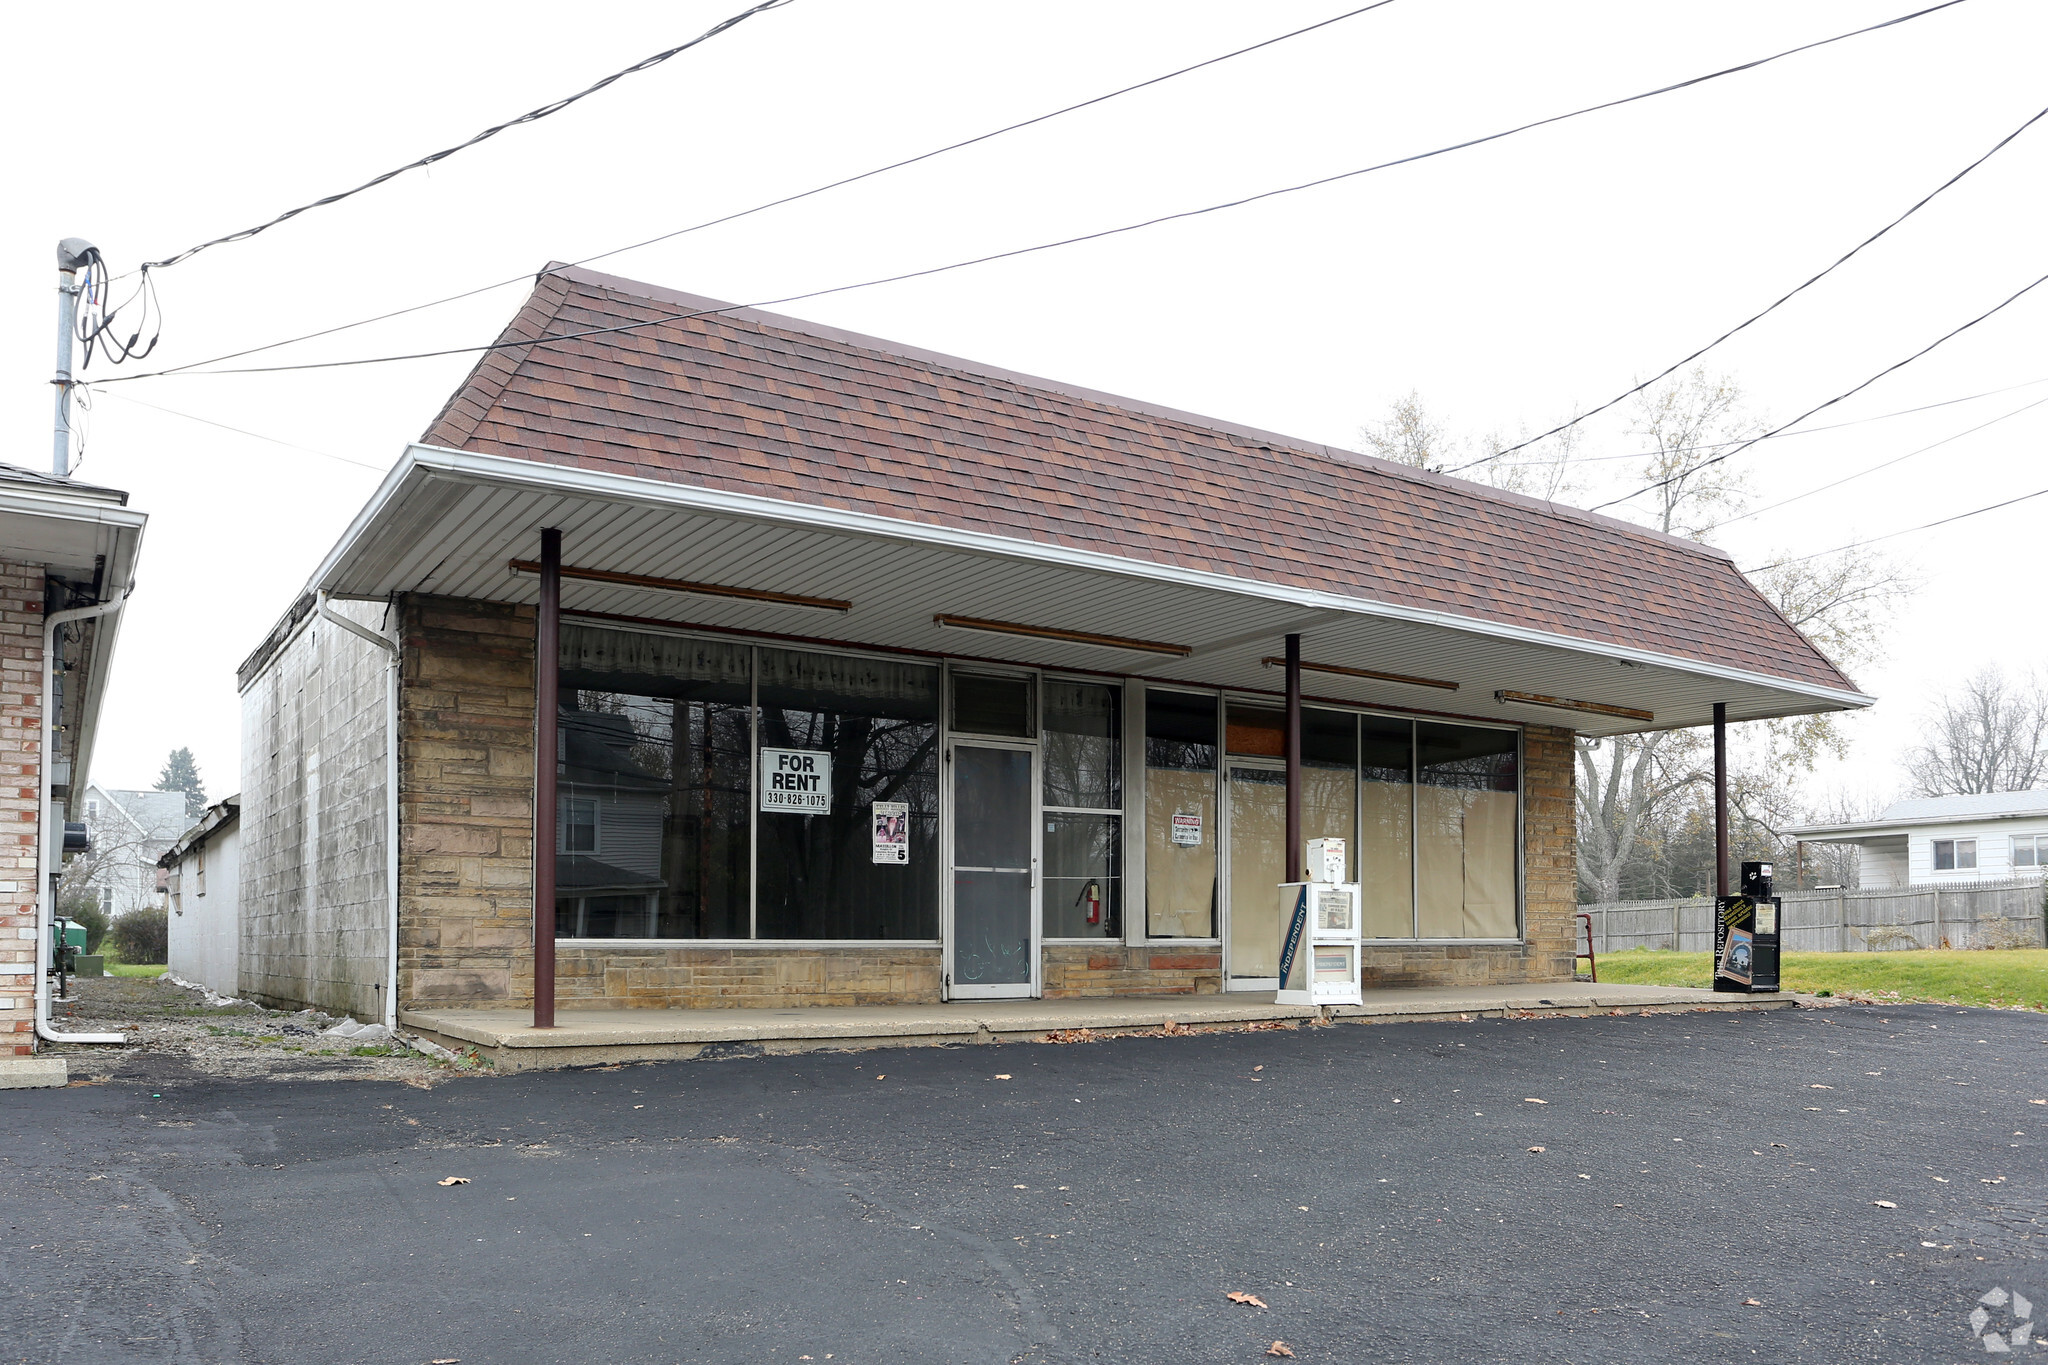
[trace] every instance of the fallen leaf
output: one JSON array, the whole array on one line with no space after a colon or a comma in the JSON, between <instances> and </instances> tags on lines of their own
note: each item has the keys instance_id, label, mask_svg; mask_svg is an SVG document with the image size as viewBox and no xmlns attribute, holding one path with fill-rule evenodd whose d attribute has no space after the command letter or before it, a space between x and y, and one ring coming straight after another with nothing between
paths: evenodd
<instances>
[{"instance_id":1,"label":"fallen leaf","mask_svg":"<svg viewBox=\"0 0 2048 1365\"><path fill-rule=\"evenodd\" d=\"M430 1362L430 1365L461 1365L461 1358L437 1358Z\"/></svg>"},{"instance_id":2,"label":"fallen leaf","mask_svg":"<svg viewBox=\"0 0 2048 1365\"><path fill-rule=\"evenodd\" d=\"M2033 1099L2028 1102L2035 1105L2048 1105L2048 1099Z\"/></svg>"},{"instance_id":3,"label":"fallen leaf","mask_svg":"<svg viewBox=\"0 0 2048 1365\"><path fill-rule=\"evenodd\" d=\"M1813 1084L1808 1087L1810 1088L1820 1090L1830 1090L1834 1087L1821 1084Z\"/></svg>"},{"instance_id":4,"label":"fallen leaf","mask_svg":"<svg viewBox=\"0 0 2048 1365\"><path fill-rule=\"evenodd\" d=\"M1008 1073L996 1073L993 1078L999 1080L1007 1080L1012 1079L1012 1075Z\"/></svg>"},{"instance_id":5,"label":"fallen leaf","mask_svg":"<svg viewBox=\"0 0 2048 1365\"><path fill-rule=\"evenodd\" d=\"M1233 1303L1250 1305L1255 1307L1264 1308L1269 1306L1255 1294L1238 1291L1231 1291L1226 1294L1227 1299Z\"/></svg>"},{"instance_id":6,"label":"fallen leaf","mask_svg":"<svg viewBox=\"0 0 2048 1365\"><path fill-rule=\"evenodd\" d=\"M1525 1098L1524 1102L1535 1104L1544 1105L1549 1102L1542 1099L1530 1097L1531 1098Z\"/></svg>"},{"instance_id":7,"label":"fallen leaf","mask_svg":"<svg viewBox=\"0 0 2048 1365\"><path fill-rule=\"evenodd\" d=\"M1752 1298L1744 1299L1742 1306L1762 1306L1759 1300Z\"/></svg>"},{"instance_id":8,"label":"fallen leaf","mask_svg":"<svg viewBox=\"0 0 2048 1365\"><path fill-rule=\"evenodd\" d=\"M885 1074L879 1073L871 1079L878 1081L886 1079Z\"/></svg>"},{"instance_id":9,"label":"fallen leaf","mask_svg":"<svg viewBox=\"0 0 2048 1365\"><path fill-rule=\"evenodd\" d=\"M1532 1153L1542 1153L1546 1151L1546 1147L1538 1145L1529 1147L1525 1150Z\"/></svg>"},{"instance_id":10,"label":"fallen leaf","mask_svg":"<svg viewBox=\"0 0 2048 1365\"><path fill-rule=\"evenodd\" d=\"M435 1182L441 1186L447 1186L464 1185L472 1182L469 1178L450 1176Z\"/></svg>"},{"instance_id":11,"label":"fallen leaf","mask_svg":"<svg viewBox=\"0 0 2048 1365\"><path fill-rule=\"evenodd\" d=\"M1296 1355L1284 1342L1275 1340L1265 1353L1267 1356L1292 1358Z\"/></svg>"},{"instance_id":12,"label":"fallen leaf","mask_svg":"<svg viewBox=\"0 0 2048 1365\"><path fill-rule=\"evenodd\" d=\"M1022 1190L1027 1188L1027 1186L1022 1184L1018 1184L1011 1187L1014 1189Z\"/></svg>"},{"instance_id":13,"label":"fallen leaf","mask_svg":"<svg viewBox=\"0 0 2048 1365\"><path fill-rule=\"evenodd\" d=\"M1887 1200L1875 1200L1871 1203L1877 1207L1889 1209L1896 1209L1898 1206L1895 1202Z\"/></svg>"},{"instance_id":14,"label":"fallen leaf","mask_svg":"<svg viewBox=\"0 0 2048 1365\"><path fill-rule=\"evenodd\" d=\"M1258 1072L1263 1070L1263 1064L1253 1066L1253 1071Z\"/></svg>"},{"instance_id":15,"label":"fallen leaf","mask_svg":"<svg viewBox=\"0 0 2048 1365\"><path fill-rule=\"evenodd\" d=\"M1576 1177L1583 1180L1590 1180L1591 1178L1589 1174L1581 1173Z\"/></svg>"},{"instance_id":16,"label":"fallen leaf","mask_svg":"<svg viewBox=\"0 0 2048 1365\"><path fill-rule=\"evenodd\" d=\"M1785 1148L1789 1145L1781 1142L1780 1142L1772 1142L1770 1146L1778 1148Z\"/></svg>"}]
</instances>

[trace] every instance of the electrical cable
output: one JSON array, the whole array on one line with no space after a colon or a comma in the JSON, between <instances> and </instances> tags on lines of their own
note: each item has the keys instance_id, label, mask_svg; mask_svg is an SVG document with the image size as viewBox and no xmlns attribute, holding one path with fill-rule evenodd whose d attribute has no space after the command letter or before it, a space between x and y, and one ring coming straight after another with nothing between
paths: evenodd
<instances>
[{"instance_id":1,"label":"electrical cable","mask_svg":"<svg viewBox=\"0 0 2048 1365\"><path fill-rule=\"evenodd\" d=\"M1596 505L1586 511L1599 511L1688 478L1700 471L1734 457L1761 441L1775 436L1809 417L1850 397L1932 351L1954 337L1986 320L2044 283L2048 283L2048 275L2043 275L1990 309L1949 332L1907 357L1881 370L1855 386L1769 431L1743 441L1732 449L1629 493Z\"/></svg>"},{"instance_id":2,"label":"electrical cable","mask_svg":"<svg viewBox=\"0 0 2048 1365\"><path fill-rule=\"evenodd\" d=\"M1758 508L1735 515L1701 529L1700 535L1757 516L1832 489L1870 474L1878 472L2003 422L2048 403L2048 398L2043 398L1907 453L1854 472L1843 477Z\"/></svg>"},{"instance_id":3,"label":"electrical cable","mask_svg":"<svg viewBox=\"0 0 2048 1365\"><path fill-rule=\"evenodd\" d=\"M1379 0L1294 30L1111 91L895 161L662 234L569 262L569 266L582 266L744 218L927 161L1106 102L1330 26L1395 2L1391 0ZM286 339L162 370L166 374L221 363L331 335L462 300L534 279L529 271L428 302Z\"/></svg>"},{"instance_id":4,"label":"electrical cable","mask_svg":"<svg viewBox=\"0 0 2048 1365\"><path fill-rule=\"evenodd\" d=\"M1546 432L1496 453L1443 472L1453 474L1495 460L1555 435L1634 396L1696 360L1765 317L1830 274L1904 222L2048 115L2046 106L1982 154L1899 215L1823 269L1753 315L1655 375L1594 408Z\"/></svg>"},{"instance_id":5,"label":"electrical cable","mask_svg":"<svg viewBox=\"0 0 2048 1365\"><path fill-rule=\"evenodd\" d=\"M371 470L381 475L389 472L388 467L337 455L332 453L177 410L116 392L107 394L124 403L151 409L155 411L257 440ZM80 390L89 397L91 392L82 384Z\"/></svg>"},{"instance_id":6,"label":"electrical cable","mask_svg":"<svg viewBox=\"0 0 2048 1365\"><path fill-rule=\"evenodd\" d=\"M266 222L197 244L164 259L146 263L139 268L145 272L175 265L211 247L246 240L313 209L331 205L382 184L412 170L428 167L510 129L546 118L628 76L643 72L719 35L758 14L787 5L793 0L763 0L750 8L729 17L694 38L606 76L582 90L484 130L464 142L433 153L376 176L354 188L331 194L288 210Z\"/></svg>"},{"instance_id":7,"label":"electrical cable","mask_svg":"<svg viewBox=\"0 0 2048 1365\"><path fill-rule=\"evenodd\" d=\"M1966 0L1946 0L1901 16L1637 94L1603 102L1423 152L1198 208L1169 213L1125 225L863 281L762 300L651 318L642 321L523 340L347 360L273 366L183 370L188 374L220 375L288 372L357 366L486 353L630 331L746 309L770 307L916 279L1122 235L1158 225L1190 219L1336 183L1485 144L1561 122L1682 90L1719 78L1752 70L1787 57L1907 22L1961 4ZM115 383L167 374L168 370L108 379L102 383Z\"/></svg>"},{"instance_id":8,"label":"electrical cable","mask_svg":"<svg viewBox=\"0 0 2048 1365\"><path fill-rule=\"evenodd\" d=\"M1777 561L1741 571L1746 575L1759 573L1866 546L1950 524L2048 495L2048 487L2033 492L1948 517L1821 551Z\"/></svg>"}]
</instances>

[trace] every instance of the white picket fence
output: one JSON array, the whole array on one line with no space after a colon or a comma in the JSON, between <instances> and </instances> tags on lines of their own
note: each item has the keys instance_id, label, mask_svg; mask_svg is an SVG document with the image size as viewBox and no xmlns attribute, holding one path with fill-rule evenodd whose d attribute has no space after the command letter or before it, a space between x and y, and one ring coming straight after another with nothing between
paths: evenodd
<instances>
[{"instance_id":1,"label":"white picket fence","mask_svg":"<svg viewBox=\"0 0 2048 1365\"><path fill-rule=\"evenodd\" d=\"M1783 892L1782 947L1789 951L1876 951L1947 946L1957 948L2048 946L2048 928L2044 928L2042 878L2036 877L1988 882L1865 890ZM1638 947L1711 952L1713 940L1713 904L1708 898L1580 905L1579 911L1591 914L1595 951L1602 954Z\"/></svg>"}]
</instances>

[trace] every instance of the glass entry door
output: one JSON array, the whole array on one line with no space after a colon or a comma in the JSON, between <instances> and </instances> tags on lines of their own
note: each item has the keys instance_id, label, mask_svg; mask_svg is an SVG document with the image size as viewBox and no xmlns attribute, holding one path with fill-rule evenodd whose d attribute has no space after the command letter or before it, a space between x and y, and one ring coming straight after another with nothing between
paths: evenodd
<instances>
[{"instance_id":1,"label":"glass entry door","mask_svg":"<svg viewBox=\"0 0 2048 1365\"><path fill-rule=\"evenodd\" d=\"M1039 931L1035 910L1038 875L1034 759L1032 748L961 742L951 745L951 902L947 938L950 998L1032 997L1038 993Z\"/></svg>"}]
</instances>

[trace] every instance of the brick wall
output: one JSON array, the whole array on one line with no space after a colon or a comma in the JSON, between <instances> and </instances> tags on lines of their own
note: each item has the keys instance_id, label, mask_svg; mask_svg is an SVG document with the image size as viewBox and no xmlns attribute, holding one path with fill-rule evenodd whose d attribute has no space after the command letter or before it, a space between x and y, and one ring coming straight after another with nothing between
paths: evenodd
<instances>
[{"instance_id":1,"label":"brick wall","mask_svg":"<svg viewBox=\"0 0 2048 1365\"><path fill-rule=\"evenodd\" d=\"M533 609L446 598L410 597L403 604L404 655L400 690L400 997L401 1007L530 1005L532 997L532 819L535 619Z\"/></svg>"},{"instance_id":2,"label":"brick wall","mask_svg":"<svg viewBox=\"0 0 2048 1365\"><path fill-rule=\"evenodd\" d=\"M0 561L0 966L37 968L39 957L34 912L40 768L43 571L39 568ZM0 976L0 1055L24 1055L33 1052L34 976Z\"/></svg>"},{"instance_id":3,"label":"brick wall","mask_svg":"<svg viewBox=\"0 0 2048 1365\"><path fill-rule=\"evenodd\" d=\"M936 947L869 945L796 949L776 947L643 947L572 946L565 940L558 946L557 1001L560 1008L733 1008L808 1005L872 1005L937 1002L941 997L941 950Z\"/></svg>"},{"instance_id":4,"label":"brick wall","mask_svg":"<svg viewBox=\"0 0 2048 1365\"><path fill-rule=\"evenodd\" d=\"M1188 994L1211 994L1221 991L1222 970L1220 949L1186 950L1169 945L1137 946L1106 944L1050 944L1044 948L1043 985L1046 998Z\"/></svg>"}]
</instances>

